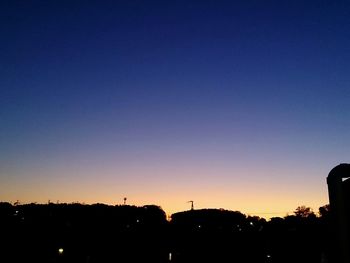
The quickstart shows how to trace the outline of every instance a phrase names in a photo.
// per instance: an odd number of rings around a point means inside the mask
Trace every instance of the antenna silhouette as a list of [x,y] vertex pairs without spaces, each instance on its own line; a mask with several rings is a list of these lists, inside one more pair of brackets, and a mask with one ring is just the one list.
[[194,201],[191,200],[186,203],[191,203],[191,210],[194,210]]

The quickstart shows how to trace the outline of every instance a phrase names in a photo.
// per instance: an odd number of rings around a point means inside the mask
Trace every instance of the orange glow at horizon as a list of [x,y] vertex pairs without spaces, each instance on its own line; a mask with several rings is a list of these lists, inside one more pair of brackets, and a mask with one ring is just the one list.
[[[58,165],[29,169],[25,171],[17,170],[15,174],[10,174],[1,183],[3,189],[0,194],[0,201],[6,201],[28,203],[33,202],[44,203],[48,201],[66,203],[78,202],[87,204],[102,203],[113,205],[123,204],[123,198],[127,196],[127,204],[139,206],[151,204],[161,206],[168,215],[190,209],[189,200],[194,200],[195,209],[213,208],[239,211],[245,214],[261,216],[267,218],[292,214],[296,207],[302,205],[311,206],[316,213],[319,207],[328,203],[328,195],[325,181],[321,176],[307,178],[294,176],[294,174],[303,174],[302,168],[291,171],[281,165],[271,168],[266,165],[258,168],[243,165],[236,168],[218,165],[204,165],[184,163],[176,167],[164,164],[133,167],[129,164],[118,167],[107,165],[90,165],[84,162],[84,165],[72,163],[68,165]],[[306,172],[326,175],[327,171],[312,170]]]

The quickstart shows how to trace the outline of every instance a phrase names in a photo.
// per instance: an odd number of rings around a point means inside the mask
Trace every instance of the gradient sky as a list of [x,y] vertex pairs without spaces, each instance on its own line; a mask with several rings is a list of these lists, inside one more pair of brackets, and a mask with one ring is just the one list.
[[316,210],[328,202],[326,179],[329,171],[337,164],[350,161],[350,3],[346,1],[141,1],[9,1],[0,2],[0,201],[43,202],[49,201],[121,204],[125,195],[133,205],[158,204],[168,213],[190,209],[189,200],[195,200],[195,208],[222,208],[270,217],[291,213],[299,205],[311,206]]

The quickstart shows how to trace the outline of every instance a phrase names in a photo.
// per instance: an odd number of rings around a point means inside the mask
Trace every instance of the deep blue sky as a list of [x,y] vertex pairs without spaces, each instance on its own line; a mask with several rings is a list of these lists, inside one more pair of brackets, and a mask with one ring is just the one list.
[[166,210],[173,211],[187,207],[186,200],[193,199],[203,207],[221,207],[252,211],[289,211],[300,204],[318,206],[327,202],[325,179],[329,170],[338,163],[348,161],[350,150],[349,134],[350,126],[350,3],[345,1],[2,1],[0,5],[0,137],[0,165],[1,200],[44,201],[48,199],[75,201],[118,203],[126,195],[137,204],[152,202],[162,205]]

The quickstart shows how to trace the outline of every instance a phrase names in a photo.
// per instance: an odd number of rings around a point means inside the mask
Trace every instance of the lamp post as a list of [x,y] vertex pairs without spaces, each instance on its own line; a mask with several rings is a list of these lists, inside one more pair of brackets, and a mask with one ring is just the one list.
[[350,259],[349,224],[349,211],[347,211],[350,206],[346,203],[345,192],[345,187],[343,181],[344,178],[350,178],[350,164],[345,164],[343,163],[333,168],[328,175],[327,180],[329,195],[330,206],[332,217],[333,222],[333,227],[335,234],[334,238],[336,239],[335,241],[339,248],[339,251],[335,251],[336,254],[339,255],[339,263],[350,263]]

